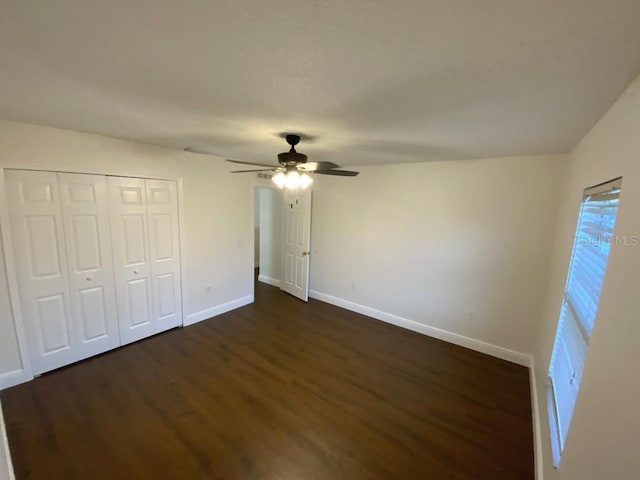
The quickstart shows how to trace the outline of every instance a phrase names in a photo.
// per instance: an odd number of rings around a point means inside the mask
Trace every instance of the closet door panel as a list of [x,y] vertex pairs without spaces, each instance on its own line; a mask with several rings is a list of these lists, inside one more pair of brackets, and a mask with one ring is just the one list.
[[106,177],[97,175],[69,174],[58,173],[61,194],[69,272],[69,279],[74,322],[79,359],[95,355],[116,347],[120,344],[116,304],[108,202]]
[[153,293],[153,314],[156,325],[156,331],[163,331],[183,324],[182,313],[180,267],[179,230],[177,198],[177,185],[175,181],[153,180],[146,179],[145,182],[150,234],[151,282]]
[[75,332],[72,317],[62,214],[57,177],[55,172],[6,170],[6,179],[11,215],[11,222],[21,309],[34,374],[39,374],[71,363],[77,359],[77,353],[74,347]]
[[127,344],[157,333],[152,311],[150,254],[149,253],[149,232],[145,183],[144,179],[117,177],[107,177],[110,213],[117,302],[121,344]]

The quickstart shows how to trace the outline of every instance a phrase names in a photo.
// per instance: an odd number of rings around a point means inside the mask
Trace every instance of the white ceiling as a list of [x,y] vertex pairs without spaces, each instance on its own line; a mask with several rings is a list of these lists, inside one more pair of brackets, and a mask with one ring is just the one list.
[[372,164],[568,152],[640,72],[640,1],[636,0],[256,0],[234,1],[179,0],[0,0],[0,118],[78,130],[179,148],[194,146],[227,157],[271,162],[286,146],[278,134],[284,131],[302,132],[314,138],[299,147],[314,160],[330,160],[343,165]]

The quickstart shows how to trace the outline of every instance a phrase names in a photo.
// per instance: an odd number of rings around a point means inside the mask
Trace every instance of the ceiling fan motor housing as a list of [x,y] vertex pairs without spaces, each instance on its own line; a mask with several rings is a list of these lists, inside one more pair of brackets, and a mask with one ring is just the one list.
[[289,164],[306,163],[308,158],[306,154],[299,153],[294,150],[294,151],[279,153],[278,155],[278,159],[281,164]]
[[300,136],[295,134],[287,134],[285,138],[287,142],[291,147],[289,152],[285,152],[278,154],[278,158],[280,163],[284,165],[294,165],[300,163],[307,163],[307,155],[299,153],[295,150],[295,146],[300,142]]

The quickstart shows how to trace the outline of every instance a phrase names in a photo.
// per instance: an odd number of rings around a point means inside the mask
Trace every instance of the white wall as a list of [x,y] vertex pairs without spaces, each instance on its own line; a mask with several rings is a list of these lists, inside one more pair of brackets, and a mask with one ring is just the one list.
[[[252,263],[253,233],[252,177],[228,174],[229,170],[223,159],[64,130],[0,121],[0,168],[25,168],[177,179],[183,178],[184,241],[185,261],[182,267],[185,290],[183,294],[185,319],[191,321],[206,318],[207,312],[223,304],[251,296],[253,292]],[[13,322],[6,289],[4,264],[0,266],[0,382],[4,373],[9,372],[19,365]],[[209,294],[206,288],[208,284],[212,287]]]
[[552,465],[544,385],[554,338],[573,239],[579,203],[584,188],[619,176],[623,177],[621,198],[616,224],[616,235],[640,235],[640,77],[628,89],[571,154],[567,179],[562,188],[563,195],[550,274],[546,282],[548,286],[535,354],[538,395],[542,417],[542,432],[545,479],[600,480],[604,478],[627,479],[640,479],[640,416],[638,408],[640,400],[640,293],[638,288],[640,276],[640,246],[613,245],[611,249],[597,316],[588,351],[581,387],[560,468],[554,471]]
[[[565,157],[521,157],[454,162],[441,162],[358,168],[362,173],[354,179],[316,176],[314,186],[310,281],[313,290],[431,326],[520,352],[531,353],[541,312],[540,308],[556,216],[556,205],[564,174]],[[476,318],[469,319],[469,312],[477,312]]]
[[259,197],[260,243],[260,280],[275,283],[280,280],[281,276],[282,228],[282,211],[283,199],[281,191],[270,187],[257,187],[256,192]]

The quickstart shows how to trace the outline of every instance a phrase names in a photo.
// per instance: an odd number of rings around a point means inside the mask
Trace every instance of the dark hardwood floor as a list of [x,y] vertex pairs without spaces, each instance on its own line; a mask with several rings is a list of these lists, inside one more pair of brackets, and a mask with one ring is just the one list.
[[533,444],[528,371],[523,367],[464,349],[313,300],[305,304],[265,284],[258,284],[254,304],[187,328],[177,329],[45,375],[29,383],[3,391],[1,395],[16,479],[276,479],[533,479]]

